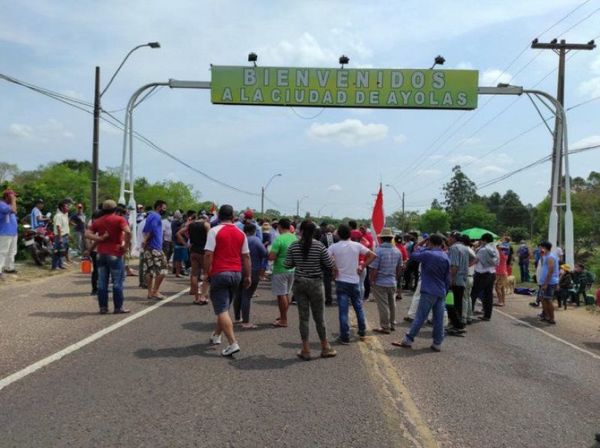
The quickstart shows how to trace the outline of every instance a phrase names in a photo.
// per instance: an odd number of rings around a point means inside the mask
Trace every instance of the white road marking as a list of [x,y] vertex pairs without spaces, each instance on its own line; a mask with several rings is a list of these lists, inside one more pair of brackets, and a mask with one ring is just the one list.
[[572,343],[567,341],[531,324],[507,313],[496,309],[493,311],[502,315],[516,321],[533,329],[540,332],[545,335],[570,347],[574,349],[590,356],[596,359],[600,360],[600,356],[594,353],[580,347]]
[[168,303],[176,299],[188,291],[189,287],[180,292],[161,301],[151,306],[93,334],[76,343],[71,345],[60,351],[32,364],[27,367],[8,376],[0,380],[0,390],[15,382],[60,359],[76,351],[89,344],[143,316]]

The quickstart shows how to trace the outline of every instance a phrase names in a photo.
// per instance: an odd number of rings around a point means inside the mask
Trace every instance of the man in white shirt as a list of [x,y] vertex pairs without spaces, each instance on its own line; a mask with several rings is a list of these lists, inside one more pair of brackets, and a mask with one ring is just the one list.
[[[358,333],[361,340],[366,334],[366,325],[359,286],[360,280],[360,274],[377,255],[359,242],[350,241],[350,227],[342,223],[338,229],[339,242],[335,243],[328,248],[330,255],[334,257],[335,263],[334,273],[339,313],[340,327],[339,343],[349,344],[349,325],[348,321],[349,303],[351,302],[356,314],[358,325]],[[359,256],[364,256],[364,260],[359,263]]]

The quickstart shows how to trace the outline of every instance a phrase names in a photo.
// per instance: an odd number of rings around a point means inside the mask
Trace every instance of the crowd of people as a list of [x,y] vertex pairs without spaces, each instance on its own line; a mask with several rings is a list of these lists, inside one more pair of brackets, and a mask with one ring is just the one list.
[[[161,287],[169,271],[176,277],[188,276],[194,304],[212,305],[217,321],[209,342],[220,345],[223,333],[228,342],[221,355],[230,356],[241,350],[234,329],[234,322],[244,329],[257,328],[251,317],[251,302],[260,282],[270,280],[271,290],[280,315],[271,323],[276,328],[287,328],[290,304],[297,304],[302,349],[296,354],[303,360],[310,360],[309,331],[311,314],[321,345],[321,357],[328,358],[337,355],[328,338],[324,315],[325,307],[337,305],[339,321],[339,345],[351,343],[349,316],[351,305],[358,325],[357,338],[364,339],[367,330],[363,301],[376,301],[380,323],[373,333],[390,334],[397,329],[396,301],[402,300],[402,290],[413,292],[406,320],[411,327],[394,345],[410,349],[423,325],[428,322],[433,326],[432,350],[440,352],[444,336],[463,337],[478,312],[480,321],[491,321],[494,306],[504,307],[507,288],[511,292],[516,288],[512,268],[515,253],[508,237],[495,242],[492,233],[483,233],[476,242],[457,231],[446,234],[396,234],[388,227],[376,235],[353,220],[335,227],[325,222],[318,226],[310,218],[297,223],[285,218],[274,220],[255,219],[252,209],[235,216],[233,206],[223,204],[216,215],[205,211],[176,212],[169,216],[167,202],[158,199],[148,211],[141,205],[137,211],[137,244],[133,247],[127,209],[112,200],[105,200],[88,222],[80,203],[72,213],[73,201],[61,200],[52,219],[43,213],[44,202],[38,200],[28,216],[31,228],[36,229],[52,224],[54,235],[52,269],[64,269],[69,260],[69,246],[72,241],[78,252],[92,260],[92,294],[97,295],[100,313],[109,313],[109,287],[112,283],[113,313],[125,314],[123,286],[126,277],[136,275],[149,300],[164,300]],[[573,269],[561,261],[562,251],[545,241],[532,251],[522,240],[516,252],[522,282],[529,281],[532,258],[535,271],[533,278],[538,285],[537,296],[531,306],[543,306],[539,319],[551,325],[556,324],[553,300],[566,307],[568,299],[578,306],[582,295],[585,299],[594,279],[581,263]],[[0,200],[0,272],[15,273],[14,258],[17,246],[17,194],[7,189]],[[129,265],[130,255],[140,258],[137,275]]]

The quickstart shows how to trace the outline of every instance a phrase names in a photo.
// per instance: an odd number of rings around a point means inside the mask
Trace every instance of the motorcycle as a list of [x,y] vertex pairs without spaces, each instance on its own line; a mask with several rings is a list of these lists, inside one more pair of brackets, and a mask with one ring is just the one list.
[[44,265],[46,258],[53,253],[54,234],[51,229],[48,221],[47,223],[33,230],[29,224],[24,225],[23,240],[24,245],[30,253],[36,265],[40,266]]

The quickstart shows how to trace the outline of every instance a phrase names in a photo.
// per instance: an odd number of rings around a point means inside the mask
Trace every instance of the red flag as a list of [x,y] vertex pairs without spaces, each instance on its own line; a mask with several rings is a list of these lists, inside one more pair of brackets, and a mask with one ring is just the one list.
[[371,223],[372,230],[376,236],[380,234],[385,224],[385,218],[383,204],[383,198],[382,185],[380,184],[379,192],[378,192],[372,214]]

